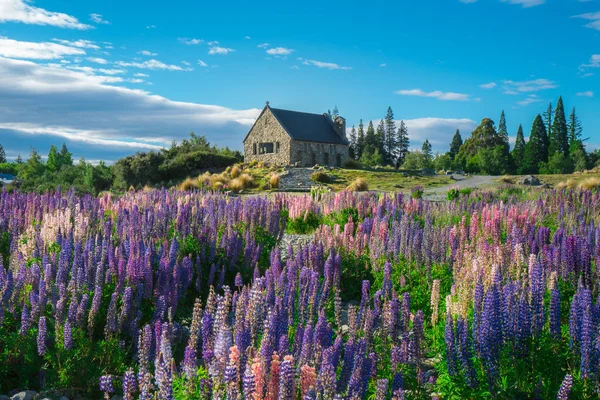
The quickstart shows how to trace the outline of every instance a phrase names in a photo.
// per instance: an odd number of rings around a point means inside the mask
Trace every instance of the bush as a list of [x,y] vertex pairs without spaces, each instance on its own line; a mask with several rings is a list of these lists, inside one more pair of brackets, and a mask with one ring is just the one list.
[[595,177],[591,177],[584,180],[578,185],[579,189],[586,190],[599,190],[600,188],[600,179]]
[[240,169],[238,165],[235,165],[231,168],[230,173],[231,178],[235,178],[239,177],[241,173]]
[[269,179],[269,183],[271,188],[279,188],[280,182],[280,175],[276,174],[273,174]]
[[352,182],[347,188],[347,190],[352,191],[358,192],[367,191],[369,190],[368,184],[366,180],[362,178],[358,178]]
[[327,183],[330,181],[330,177],[325,173],[321,171],[317,171],[317,172],[312,173],[310,179],[316,182],[323,183]]
[[458,199],[460,195],[460,191],[458,187],[454,187],[450,189],[449,189],[447,193],[447,198],[450,202],[451,201]]
[[362,164],[358,161],[353,159],[348,159],[343,163],[343,167],[347,169],[360,169],[362,168]]

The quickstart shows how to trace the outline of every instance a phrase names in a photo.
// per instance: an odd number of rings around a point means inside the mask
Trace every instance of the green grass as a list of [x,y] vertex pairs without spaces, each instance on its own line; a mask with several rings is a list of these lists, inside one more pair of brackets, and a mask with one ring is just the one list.
[[358,178],[363,178],[368,182],[369,190],[394,192],[399,191],[407,192],[413,187],[419,185],[427,188],[451,184],[452,180],[446,176],[405,176],[401,171],[390,169],[376,170],[335,169],[328,172],[332,179],[328,186],[332,187],[334,191],[340,191],[344,189],[353,181]]

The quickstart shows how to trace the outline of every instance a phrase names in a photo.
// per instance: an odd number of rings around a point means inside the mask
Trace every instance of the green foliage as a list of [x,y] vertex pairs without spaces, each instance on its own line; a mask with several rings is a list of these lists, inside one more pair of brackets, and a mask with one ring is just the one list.
[[2,162],[4,163],[0,163],[0,174],[11,174],[16,176],[18,172],[18,164],[14,163]]
[[7,162],[6,157],[5,151],[2,145],[0,143],[0,164],[3,164]]
[[514,163],[515,169],[517,174],[522,174],[523,170],[524,160],[526,148],[526,143],[524,137],[522,125],[520,124],[517,132],[515,144],[511,154]]
[[555,152],[549,159],[547,163],[540,163],[539,168],[539,172],[542,174],[570,174],[573,170],[573,165],[571,159],[567,156],[559,152]]
[[173,394],[175,399],[180,400],[203,400],[210,397],[210,389],[209,385],[210,379],[208,372],[205,367],[199,367],[195,376],[189,378],[183,374],[177,374],[173,380]]
[[548,158],[548,149],[549,141],[543,121],[540,115],[538,114],[533,123],[529,139],[526,146],[522,169],[526,173],[537,173],[539,164],[542,163],[547,162]]
[[331,180],[330,176],[326,174],[327,173],[320,171],[318,171],[311,174],[310,179],[315,182],[323,183],[327,183]]
[[460,194],[460,192],[459,188],[454,187],[454,188],[449,189],[447,193],[447,198],[449,201],[453,201],[459,198]]
[[486,148],[480,149],[478,152],[479,171],[491,175],[498,175],[508,173],[511,162],[507,147],[504,145],[498,145],[492,149]]
[[433,160],[433,167],[436,171],[445,170],[450,170],[454,168],[454,163],[449,153],[441,154],[438,153]]
[[427,160],[425,155],[420,151],[416,150],[410,152],[406,154],[404,163],[402,164],[402,168],[408,170],[419,170],[427,167]]
[[450,144],[450,149],[448,153],[450,157],[454,160],[455,157],[458,153],[461,146],[462,146],[463,142],[459,129],[457,129],[454,135]]
[[343,168],[350,169],[360,169],[362,168],[362,164],[360,162],[353,159],[349,159],[345,161],[343,165]]
[[307,211],[304,215],[296,218],[288,220],[286,227],[286,232],[293,234],[308,234],[314,232],[321,224],[321,216],[318,215],[312,212]]
[[53,144],[50,149],[46,163],[46,168],[51,172],[55,172],[60,169],[61,166],[61,162],[57,147]]
[[384,164],[384,160],[382,155],[380,154],[379,149],[376,148],[372,151],[370,147],[367,147],[363,153],[360,162],[363,165],[369,167],[379,166]]
[[552,154],[559,152],[566,156],[569,151],[569,145],[568,128],[565,115],[562,97],[559,97],[555,111],[554,119],[551,132],[549,136],[549,144],[548,153]]

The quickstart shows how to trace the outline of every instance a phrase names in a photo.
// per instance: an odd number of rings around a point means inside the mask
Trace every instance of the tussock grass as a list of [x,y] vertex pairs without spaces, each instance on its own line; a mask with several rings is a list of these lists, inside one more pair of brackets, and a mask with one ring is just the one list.
[[347,190],[352,191],[358,192],[367,191],[369,190],[368,182],[364,179],[362,178],[358,178],[352,182],[347,188]]
[[591,177],[586,179],[579,183],[578,188],[584,190],[599,190],[600,188],[600,178],[595,177]]
[[280,175],[276,174],[274,174],[269,178],[269,182],[270,188],[279,188],[280,182]]
[[325,173],[321,171],[317,171],[317,172],[312,173],[310,179],[316,182],[322,183],[326,183],[330,182],[330,176]]

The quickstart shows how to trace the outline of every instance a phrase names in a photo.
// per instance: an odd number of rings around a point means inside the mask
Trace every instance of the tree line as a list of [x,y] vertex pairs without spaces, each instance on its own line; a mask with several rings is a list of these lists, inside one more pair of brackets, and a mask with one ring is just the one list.
[[381,120],[376,130],[370,120],[366,130],[361,119],[357,130],[353,125],[349,137],[351,158],[368,167],[389,165],[395,168],[412,169],[433,168],[437,170],[463,170],[470,173],[501,174],[565,174],[584,170],[600,164],[600,149],[588,154],[584,143],[587,139],[582,137],[583,127],[574,107],[566,118],[562,97],[558,98],[555,109],[551,102],[543,114],[538,114],[534,119],[528,139],[524,135],[523,126],[519,125],[514,146],[510,147],[505,111],[501,112],[497,128],[493,119],[484,118],[464,142],[458,128],[453,136],[447,152],[433,155],[431,143],[426,139],[419,150],[409,150],[409,134],[403,120],[396,126],[392,109],[389,106],[385,118]]

